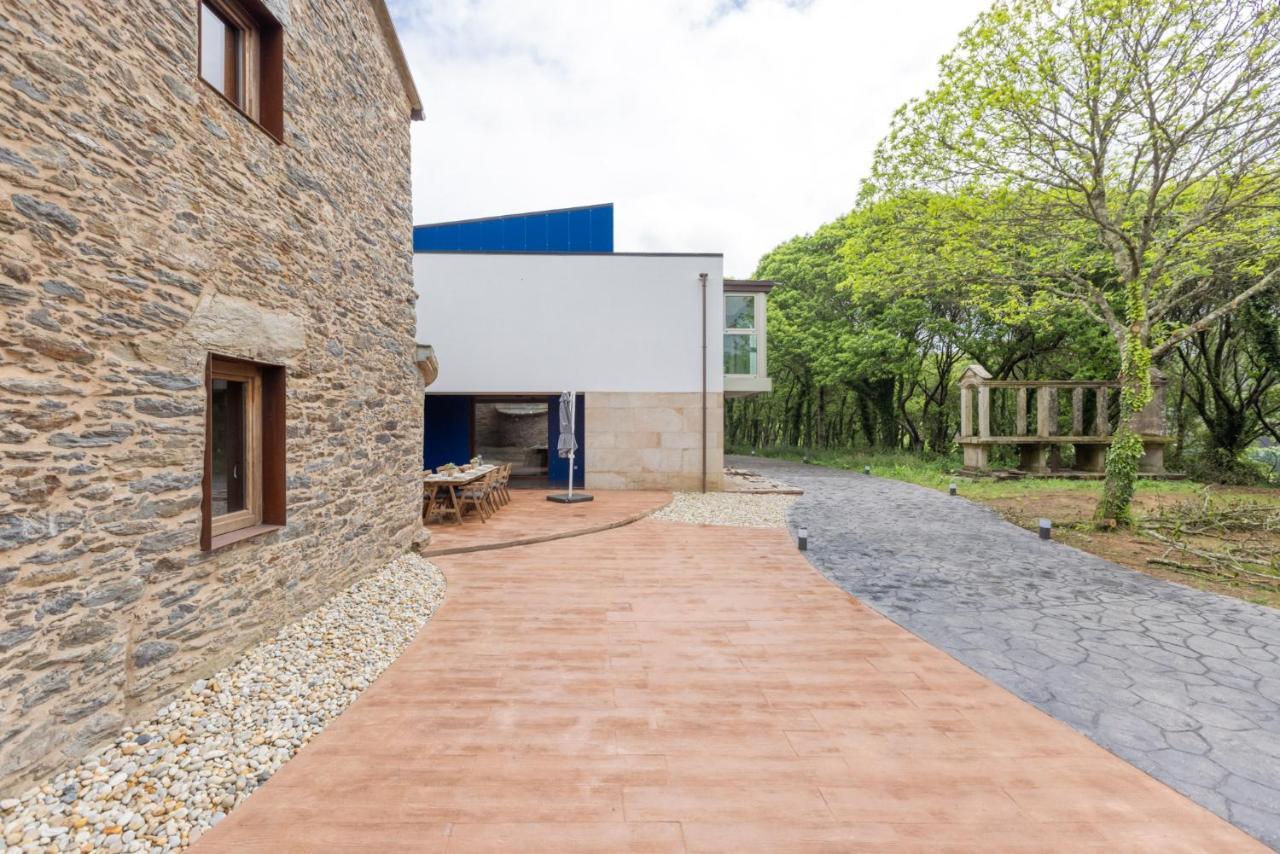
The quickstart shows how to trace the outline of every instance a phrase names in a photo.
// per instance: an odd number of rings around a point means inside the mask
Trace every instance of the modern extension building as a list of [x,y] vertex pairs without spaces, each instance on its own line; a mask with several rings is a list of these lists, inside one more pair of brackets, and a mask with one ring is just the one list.
[[427,390],[424,408],[424,467],[476,457],[513,463],[516,476],[532,484],[567,485],[568,461],[555,455],[559,434],[556,400],[563,390],[577,393],[575,484],[590,489],[626,488],[717,489],[723,485],[723,418],[725,397],[768,391],[765,303],[771,282],[724,280],[722,255],[715,253],[638,253],[614,251],[612,204],[416,226],[414,236],[419,345],[431,345],[439,364],[439,376]]
[[420,532],[421,380],[414,364],[409,124],[422,110],[383,0],[136,0],[127,4],[8,0],[0,5],[0,419],[0,719],[0,796],[71,762],[261,638],[405,550]]

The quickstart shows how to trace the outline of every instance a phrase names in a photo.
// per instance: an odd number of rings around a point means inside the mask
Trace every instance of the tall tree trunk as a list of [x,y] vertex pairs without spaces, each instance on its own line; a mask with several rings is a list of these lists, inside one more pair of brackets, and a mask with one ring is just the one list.
[[819,385],[817,391],[817,401],[815,431],[814,444],[817,448],[825,447],[824,416],[825,418],[825,386]]
[[1103,524],[1129,526],[1133,521],[1131,504],[1136,484],[1138,465],[1144,453],[1144,447],[1137,423],[1141,412],[1152,397],[1151,353],[1144,340],[1146,317],[1139,282],[1133,281],[1127,286],[1130,324],[1124,343],[1120,378],[1120,410],[1118,427],[1106,457],[1106,471],[1103,495],[1096,512],[1097,517]]
[[870,396],[864,389],[855,389],[855,406],[858,425],[867,446],[872,448],[876,443],[875,418]]

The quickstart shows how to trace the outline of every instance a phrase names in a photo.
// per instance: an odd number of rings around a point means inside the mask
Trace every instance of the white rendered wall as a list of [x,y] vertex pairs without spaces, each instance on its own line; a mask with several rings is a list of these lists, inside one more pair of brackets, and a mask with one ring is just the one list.
[[581,392],[692,392],[701,390],[700,273],[707,273],[707,389],[715,394],[723,391],[723,266],[721,256],[661,256],[610,254],[419,253],[414,256],[418,343],[432,345],[439,361],[439,377],[427,390],[432,393],[553,393],[570,389]]

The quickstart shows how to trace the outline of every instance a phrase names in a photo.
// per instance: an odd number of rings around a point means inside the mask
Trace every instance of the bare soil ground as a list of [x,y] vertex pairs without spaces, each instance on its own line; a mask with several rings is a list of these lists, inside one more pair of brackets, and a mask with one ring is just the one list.
[[[1152,559],[1181,560],[1177,553],[1142,529],[1142,520],[1196,509],[1203,501],[1181,494],[1139,493],[1134,503],[1140,525],[1136,529],[1111,531],[1099,529],[1091,522],[1098,498],[1092,492],[1066,491],[1049,486],[1043,491],[1024,489],[1017,494],[1003,497],[981,497],[977,499],[999,511],[1006,519],[1029,529],[1036,529],[1041,517],[1053,520],[1055,538],[1065,543],[1138,571],[1178,583],[1280,609],[1280,575],[1275,584],[1210,577],[1152,563]],[[1217,552],[1227,549],[1245,549],[1266,556],[1274,563],[1280,551],[1280,531],[1230,531],[1206,536],[1187,536],[1184,541],[1194,548]],[[1280,505],[1276,490],[1238,487],[1214,487],[1212,500],[1215,507],[1229,507],[1242,503]]]

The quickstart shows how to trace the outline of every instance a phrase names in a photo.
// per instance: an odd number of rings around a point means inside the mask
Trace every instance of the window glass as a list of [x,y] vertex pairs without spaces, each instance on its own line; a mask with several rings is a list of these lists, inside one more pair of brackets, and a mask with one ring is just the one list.
[[731,375],[755,375],[757,371],[757,337],[753,334],[724,334],[724,373]]
[[755,295],[725,295],[725,329],[755,329]]
[[201,16],[200,76],[233,102],[240,102],[238,81],[240,74],[241,53],[239,44],[240,33],[206,3],[201,3]]
[[246,506],[245,484],[246,476],[246,412],[246,382],[215,378],[212,391],[212,482],[211,487],[212,513],[214,517],[244,510]]

